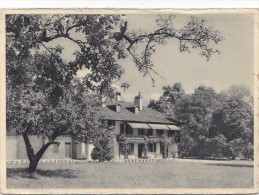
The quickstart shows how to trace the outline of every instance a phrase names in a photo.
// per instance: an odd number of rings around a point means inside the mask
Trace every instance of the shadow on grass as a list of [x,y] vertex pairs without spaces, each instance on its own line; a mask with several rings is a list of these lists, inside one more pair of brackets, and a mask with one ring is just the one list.
[[27,170],[27,168],[8,168],[7,171],[7,177],[12,178],[16,178],[18,177],[23,178],[34,179],[38,179],[42,177],[57,178],[78,178],[79,173],[78,171],[74,171],[67,169],[46,170],[37,169],[34,173],[29,173]]
[[246,167],[253,168],[254,166],[253,165],[241,164],[224,164],[216,163],[213,163],[209,164],[206,165],[210,166],[219,166],[234,167]]

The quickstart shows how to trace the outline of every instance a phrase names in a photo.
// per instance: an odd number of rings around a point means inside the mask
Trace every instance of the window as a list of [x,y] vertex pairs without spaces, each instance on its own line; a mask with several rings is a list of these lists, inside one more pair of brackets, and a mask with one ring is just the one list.
[[59,151],[59,144],[54,144],[53,147],[53,153],[58,153]]
[[125,155],[127,151],[127,155],[133,155],[134,153],[134,143],[129,143],[126,145],[126,149],[125,146],[123,143],[120,143],[119,146],[119,152],[121,155]]
[[175,142],[178,143],[180,142],[180,131],[178,130],[171,130],[169,131],[168,132],[168,136],[174,138]]
[[111,126],[115,126],[115,121],[109,120],[108,122],[108,126],[111,127]]
[[121,124],[120,127],[120,134],[132,135],[133,133],[133,129],[127,124]]
[[148,128],[147,133],[148,136],[152,136],[153,134],[153,129],[149,129]]
[[149,143],[148,146],[148,151],[151,152],[156,152],[156,143]]
[[145,131],[147,130],[143,129],[138,129],[138,135],[145,135]]
[[164,134],[164,130],[157,130],[156,132],[157,136],[162,136]]
[[128,146],[128,153],[129,155],[133,155],[134,153],[134,143],[129,143]]
[[125,134],[125,125],[124,124],[120,124],[120,134]]
[[133,134],[133,130],[130,125],[127,124],[126,127],[126,135],[132,135]]
[[123,143],[119,143],[119,153],[120,155],[124,155],[125,153],[124,147]]
[[176,134],[175,139],[176,143],[179,143],[181,138],[180,131],[176,131]]
[[71,152],[71,143],[67,142],[65,144],[65,158],[71,158],[72,157]]
[[168,135],[170,136],[174,136],[176,132],[173,130],[169,130]]

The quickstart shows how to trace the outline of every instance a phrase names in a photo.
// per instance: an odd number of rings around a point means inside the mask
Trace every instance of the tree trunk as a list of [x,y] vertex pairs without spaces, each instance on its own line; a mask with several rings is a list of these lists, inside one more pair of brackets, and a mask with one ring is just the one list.
[[26,132],[25,134],[24,132],[23,136],[26,147],[27,155],[30,162],[28,170],[28,172],[32,173],[35,172],[36,169],[39,161],[47,149],[51,144],[59,144],[58,142],[52,141],[49,142],[43,145],[41,149],[34,155],[34,151],[29,139],[29,138]]
[[47,144],[43,145],[43,146],[30,161],[29,167],[28,170],[30,173],[34,172],[36,169],[40,159],[47,149],[52,143],[48,142]]
[[34,151],[31,144],[28,136],[26,132],[25,134],[24,132],[23,137],[25,143],[27,154],[29,161],[31,161],[33,159],[34,155]]
[[36,169],[39,161],[37,163],[36,159],[32,159],[34,160],[30,160],[29,169],[28,167],[28,172],[32,173],[35,172]]

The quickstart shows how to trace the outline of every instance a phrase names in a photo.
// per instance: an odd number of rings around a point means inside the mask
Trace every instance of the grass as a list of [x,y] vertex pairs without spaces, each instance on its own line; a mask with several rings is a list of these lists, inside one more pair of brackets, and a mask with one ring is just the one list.
[[253,187],[253,166],[247,163],[241,164],[223,164],[191,162],[181,162],[173,161],[173,162],[127,163],[91,163],[69,164],[39,164],[38,169],[33,175],[26,172],[26,165],[22,164],[8,164],[7,173],[7,188],[11,189],[12,188],[246,188]]

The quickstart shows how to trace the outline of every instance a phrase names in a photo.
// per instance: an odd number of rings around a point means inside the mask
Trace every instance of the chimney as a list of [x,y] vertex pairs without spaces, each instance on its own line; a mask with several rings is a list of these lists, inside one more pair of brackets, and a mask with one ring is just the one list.
[[116,92],[116,101],[121,101],[121,93],[120,92]]
[[138,114],[139,112],[139,108],[136,106],[134,109],[134,113]]
[[117,114],[119,112],[121,112],[121,105],[119,104],[117,105],[116,106],[116,110]]
[[141,92],[139,92],[139,95],[135,97],[135,102],[134,100],[135,105],[139,107],[140,112],[141,111],[143,107],[142,106],[142,99]]

